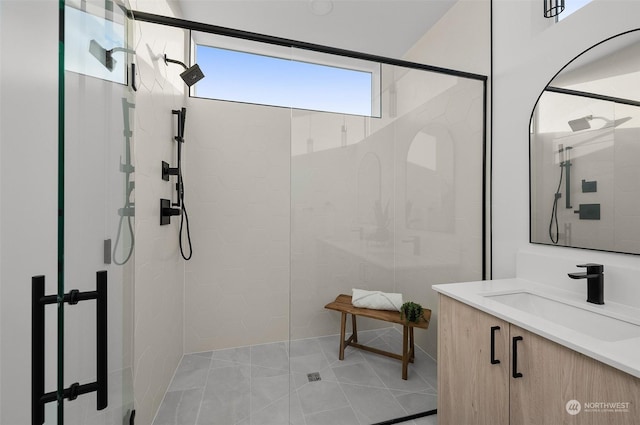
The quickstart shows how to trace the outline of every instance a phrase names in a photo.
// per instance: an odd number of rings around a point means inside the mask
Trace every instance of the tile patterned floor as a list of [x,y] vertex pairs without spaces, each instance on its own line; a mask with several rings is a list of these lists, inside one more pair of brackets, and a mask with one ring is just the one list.
[[[186,355],[182,359],[154,421],[154,425],[366,425],[437,408],[436,363],[417,346],[415,363],[409,365],[408,381],[401,380],[401,363],[397,360],[347,347],[344,361],[338,361],[339,335],[229,349]],[[361,343],[389,351],[398,352],[401,345],[401,333],[393,328],[358,333]],[[431,416],[404,423],[411,425],[436,425],[437,417]],[[307,373],[319,372],[321,380],[309,383]]]

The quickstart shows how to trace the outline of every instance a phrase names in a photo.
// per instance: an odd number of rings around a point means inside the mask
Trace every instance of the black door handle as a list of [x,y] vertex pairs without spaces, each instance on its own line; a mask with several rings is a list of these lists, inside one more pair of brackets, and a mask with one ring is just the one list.
[[[57,295],[45,295],[45,276],[33,276],[32,281],[32,399],[31,405],[32,413],[32,425],[40,425],[44,423],[44,405],[49,402],[53,402],[62,399],[74,400],[80,395],[92,392],[97,392],[97,410],[104,410],[108,404],[108,375],[107,352],[108,348],[107,333],[107,271],[98,271],[96,275],[96,291],[81,292],[75,289],[66,294],[59,300]],[[85,384],[74,383],[60,394],[58,391],[44,393],[45,381],[45,305],[63,302],[73,305],[86,300],[96,300],[96,315],[97,345],[96,349],[97,377],[96,381]]]
[[492,326],[491,329],[491,349],[490,347],[491,356],[490,363],[493,364],[499,364],[500,360],[496,359],[495,356],[495,331],[500,330],[500,326]]
[[515,378],[519,378],[524,377],[522,373],[518,372],[517,361],[517,342],[523,340],[523,336],[517,336],[512,338],[512,344],[513,357],[512,366],[512,377]]

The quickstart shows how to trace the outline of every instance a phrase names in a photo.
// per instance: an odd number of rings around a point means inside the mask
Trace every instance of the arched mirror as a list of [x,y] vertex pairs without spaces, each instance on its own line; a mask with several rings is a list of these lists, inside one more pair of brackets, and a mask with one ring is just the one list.
[[640,254],[640,28],[611,38],[594,46],[574,59],[559,72],[542,93],[532,114],[530,130],[530,208],[530,241],[536,243]]
[[408,229],[445,232],[452,232],[454,227],[454,164],[454,150],[453,141],[447,128],[441,125],[433,124],[424,128],[416,134],[409,147],[406,160],[406,190],[405,213],[406,226]]

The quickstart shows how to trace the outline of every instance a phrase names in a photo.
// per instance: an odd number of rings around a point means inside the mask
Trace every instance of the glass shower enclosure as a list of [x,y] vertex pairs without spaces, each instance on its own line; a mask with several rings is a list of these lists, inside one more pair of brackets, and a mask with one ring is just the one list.
[[[338,414],[356,423],[376,423],[436,409],[435,368],[419,368],[437,358],[437,301],[432,284],[485,278],[485,124],[486,80],[483,76],[329,48],[306,48],[271,37],[250,41],[213,33],[204,23],[187,29],[166,18],[155,21],[148,14],[130,13],[111,2],[77,1],[63,1],[65,36],[61,41],[60,122],[59,276],[56,347],[45,347],[58,353],[56,368],[47,367],[47,387],[56,386],[52,402],[45,405],[46,424],[122,424],[134,418],[134,365],[151,374],[154,366],[134,354],[135,316],[134,279],[152,272],[135,263],[135,218],[145,223],[144,235],[158,231],[156,194],[167,190],[159,175],[149,177],[150,158],[133,158],[137,129],[155,128],[157,116],[172,114],[154,90],[164,85],[188,109],[183,156],[186,203],[189,207],[194,253],[189,262],[157,260],[177,268],[171,283],[184,297],[178,328],[184,355],[164,398],[168,402],[190,400],[184,423],[212,424],[325,423]],[[371,71],[370,113],[325,111],[321,108],[273,106],[229,99],[207,99],[199,85],[214,78],[216,66],[209,70],[186,41],[236,50],[277,55],[289,61]],[[410,365],[408,380],[401,379],[400,362],[348,350],[347,359],[338,361],[340,315],[323,307],[341,294],[350,294],[353,288],[394,292],[433,311],[428,331],[416,330],[416,365]],[[188,90],[156,61],[164,42],[200,63],[206,78]],[[359,320],[362,341],[381,350],[399,352],[402,332],[384,321]],[[137,148],[161,158],[174,136],[166,133],[166,144],[144,143],[141,130]],[[153,241],[141,239],[139,254],[154,256]],[[136,83],[136,59],[144,70],[147,86]],[[96,281],[106,280],[107,297],[97,294]],[[151,422],[154,412],[140,410],[138,419]],[[162,404],[156,420],[175,414]],[[137,209],[135,199],[136,165],[140,184]],[[96,377],[107,377],[108,386],[102,388]],[[131,15],[141,24],[133,34]],[[199,375],[193,383],[175,379]],[[96,333],[96,316],[104,326]]]
[[[374,423],[419,414],[436,408],[435,367],[429,371],[410,364],[408,380],[401,379],[400,362],[372,354],[363,355],[348,347],[345,361],[338,360],[340,314],[323,308],[340,294],[351,294],[353,288],[402,293],[406,301],[416,301],[433,312],[429,330],[416,330],[417,364],[433,363],[437,353],[437,299],[430,285],[449,282],[479,280],[485,276],[484,231],[485,80],[481,76],[452,72],[413,63],[295,48],[285,42],[273,45],[192,30],[196,53],[203,45],[352,69],[375,70],[368,114],[354,114],[260,104],[247,100],[209,98],[204,86],[196,85],[187,101],[188,116],[185,178],[195,251],[193,259],[186,264],[185,297],[185,355],[158,418],[165,420],[175,413],[168,404],[201,395],[188,409],[197,413],[197,423],[331,423],[337,416],[347,423]],[[400,352],[402,332],[383,321],[357,320],[363,342],[381,350]],[[208,68],[206,58],[197,55],[191,60],[198,63],[207,77],[201,82],[216,85],[217,63]],[[185,381],[196,365],[204,377],[188,386]],[[253,73],[240,67],[235,73]]]
[[[134,59],[131,43],[131,21],[123,7],[114,2],[82,1],[60,1],[58,161],[58,294],[45,295],[42,277],[34,277],[34,311],[32,390],[32,424],[128,424],[134,414],[132,385],[134,241],[134,139],[135,83],[132,79]],[[45,329],[58,334],[55,342],[45,338]]]

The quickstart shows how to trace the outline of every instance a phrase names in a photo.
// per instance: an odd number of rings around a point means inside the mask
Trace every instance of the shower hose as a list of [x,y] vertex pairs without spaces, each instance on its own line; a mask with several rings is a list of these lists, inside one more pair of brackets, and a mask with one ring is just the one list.
[[[181,217],[179,234],[180,244],[180,251],[182,256],[184,260],[190,260],[193,253],[191,240],[190,235],[189,220],[186,208],[184,197],[184,185],[181,168],[180,166],[179,170],[180,192],[181,207],[182,211]],[[183,228],[186,228],[186,233],[189,251],[188,257],[185,253],[183,246]]]
[[[549,226],[549,236],[553,244],[557,244],[559,240],[559,228],[557,216],[558,210],[558,201],[561,196],[560,189],[563,177],[564,162],[560,162],[560,169],[561,171],[557,189],[554,195],[553,205],[552,208]],[[553,229],[555,223],[555,237],[554,239]]]

